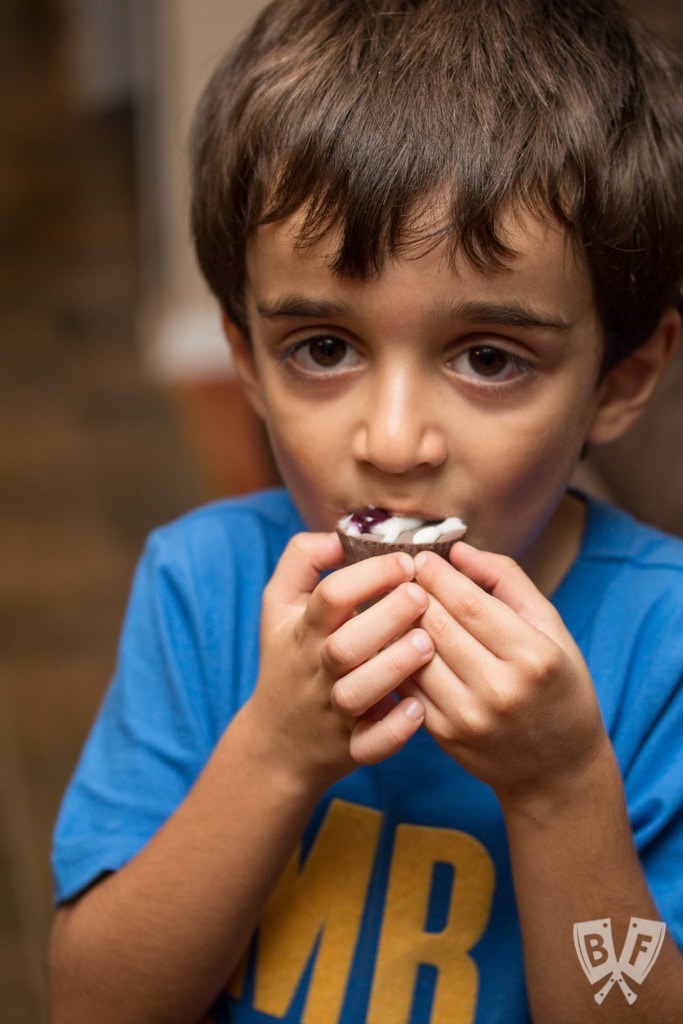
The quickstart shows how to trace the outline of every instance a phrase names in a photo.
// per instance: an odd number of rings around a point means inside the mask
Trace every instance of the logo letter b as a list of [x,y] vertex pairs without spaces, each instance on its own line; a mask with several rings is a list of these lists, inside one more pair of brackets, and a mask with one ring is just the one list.
[[591,933],[584,935],[584,948],[592,967],[598,967],[606,962],[610,956],[605,944],[604,936],[598,933]]

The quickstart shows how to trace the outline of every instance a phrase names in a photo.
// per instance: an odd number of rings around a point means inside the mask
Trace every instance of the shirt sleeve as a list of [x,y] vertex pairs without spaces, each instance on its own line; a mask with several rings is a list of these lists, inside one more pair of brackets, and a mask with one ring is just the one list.
[[629,680],[613,718],[613,739],[622,769],[629,813],[635,842],[650,888],[663,920],[679,945],[683,946],[683,761],[683,605],[674,588],[651,604],[639,623],[634,622],[630,641],[620,655],[629,661]]
[[[683,680],[679,677],[667,692],[659,694],[665,697],[657,713],[649,721],[647,730],[625,773],[625,786],[629,813],[635,841],[651,891],[661,916],[679,946],[683,948],[683,802]],[[649,679],[652,686],[658,686],[662,673],[652,670]],[[639,715],[635,707],[632,714]]]
[[118,869],[141,849],[184,798],[209,757],[227,723],[253,687],[256,672],[262,567],[250,565],[246,583],[240,576],[238,552],[217,531],[167,529],[152,535],[135,575],[121,639],[116,670],[61,807],[53,842],[53,865],[57,903],[72,898],[102,875]]

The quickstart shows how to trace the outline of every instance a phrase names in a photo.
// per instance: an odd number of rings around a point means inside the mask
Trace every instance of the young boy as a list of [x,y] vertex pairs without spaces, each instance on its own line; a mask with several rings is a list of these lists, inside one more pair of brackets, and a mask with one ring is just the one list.
[[[54,850],[58,903],[51,953],[51,1022],[305,1021],[309,1024],[560,1024],[683,1021],[683,689],[683,545],[569,488],[583,449],[620,437],[646,404],[676,343],[683,256],[683,144],[679,70],[610,3],[576,0],[275,0],[208,85],[195,129],[193,222],[200,263],[221,304],[237,371],[267,429],[286,489],[213,504],[154,534],[135,580],[115,678],[63,804]],[[469,530],[449,556],[385,554],[346,566],[334,528],[339,517],[369,505],[430,520],[459,515]]]

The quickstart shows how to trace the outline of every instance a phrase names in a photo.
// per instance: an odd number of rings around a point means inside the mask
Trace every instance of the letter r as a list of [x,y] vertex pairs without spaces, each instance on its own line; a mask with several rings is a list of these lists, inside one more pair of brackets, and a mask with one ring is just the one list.
[[[433,1024],[468,1024],[475,1019],[479,978],[478,968],[470,952],[483,933],[488,921],[495,887],[495,868],[487,849],[472,836],[455,830],[403,823],[397,827],[373,985],[366,1024],[405,1024],[414,1018],[412,1008],[420,965],[430,965],[437,971],[431,1009],[428,1014],[423,1004],[420,1021]],[[455,880],[449,899],[447,919],[439,931],[428,931],[426,923],[436,863],[450,865]]]

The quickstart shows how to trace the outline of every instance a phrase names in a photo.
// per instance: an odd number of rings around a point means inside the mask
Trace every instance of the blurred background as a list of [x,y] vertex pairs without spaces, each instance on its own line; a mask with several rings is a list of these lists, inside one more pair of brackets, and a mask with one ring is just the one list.
[[[263,5],[262,0],[0,0],[0,1024],[35,1024],[44,1018],[44,952],[51,911],[50,836],[58,803],[110,674],[131,574],[148,530],[200,502],[266,485],[276,480],[263,437],[237,391],[220,333],[218,315],[196,270],[187,230],[186,135],[195,101],[216,59]],[[628,437],[581,469],[583,482],[649,521],[683,536],[683,358],[679,354],[652,410]],[[629,0],[672,46],[683,50],[683,13],[680,0]]]

